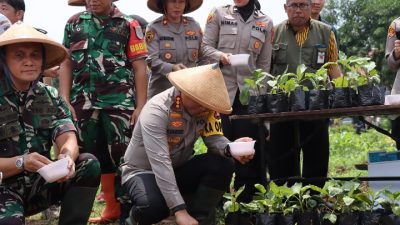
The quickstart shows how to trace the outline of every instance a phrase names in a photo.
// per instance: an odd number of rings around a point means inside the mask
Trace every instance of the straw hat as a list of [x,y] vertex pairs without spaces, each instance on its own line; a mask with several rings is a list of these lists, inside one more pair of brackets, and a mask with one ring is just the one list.
[[[188,9],[186,9],[184,13],[188,13],[192,12],[196,10],[202,5],[203,1],[204,0],[186,0],[187,4],[188,2]],[[157,13],[159,13],[164,14],[164,13],[163,9],[159,8],[158,5],[159,2],[163,0],[148,0],[147,5],[149,9]]]
[[43,44],[45,51],[45,61],[46,65],[43,65],[45,69],[53,67],[60,64],[68,54],[67,50],[60,44],[52,40],[46,35],[38,31],[34,28],[20,21],[19,21],[14,24],[6,31],[0,36],[0,47],[12,44],[32,42],[39,43]]
[[171,83],[180,91],[203,106],[209,109],[225,114],[229,114],[232,112],[232,108],[230,104],[230,101],[227,90],[222,73],[220,69],[217,64],[209,64],[211,65],[197,66],[199,67],[188,68],[173,72],[169,73],[168,78]]
[[[68,0],[68,5],[73,6],[85,6],[86,4],[85,0]],[[117,0],[112,0],[115,1],[119,1]]]

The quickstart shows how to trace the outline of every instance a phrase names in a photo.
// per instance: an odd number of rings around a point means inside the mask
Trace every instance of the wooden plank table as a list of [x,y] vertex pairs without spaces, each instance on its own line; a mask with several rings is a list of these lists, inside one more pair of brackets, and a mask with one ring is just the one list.
[[[374,106],[369,106],[345,108],[328,109],[320,110],[311,110],[295,112],[270,113],[241,115],[232,115],[228,118],[235,120],[237,119],[250,120],[256,120],[258,124],[258,130],[260,145],[260,168],[261,166],[260,176],[264,184],[267,184],[266,174],[267,170],[266,161],[270,161],[265,153],[266,140],[265,139],[266,135],[264,126],[264,122],[278,122],[294,120],[312,120],[328,118],[363,116],[386,115],[400,115],[400,105],[376,105]],[[296,124],[295,136],[296,150],[300,152],[300,138],[298,121]],[[298,173],[300,174],[300,164],[296,165]]]

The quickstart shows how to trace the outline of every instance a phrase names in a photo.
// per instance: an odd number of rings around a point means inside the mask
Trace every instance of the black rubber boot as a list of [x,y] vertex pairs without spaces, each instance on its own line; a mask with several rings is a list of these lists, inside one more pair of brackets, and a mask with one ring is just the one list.
[[91,210],[93,206],[94,199],[98,188],[96,187],[70,187],[66,193],[61,204],[61,210],[59,220],[59,225],[87,225],[89,216],[90,216]]
[[199,223],[199,225],[211,225],[215,224],[215,213],[216,207],[222,198],[222,197],[225,192],[220,190],[215,189],[204,185],[199,185],[199,186],[194,196],[192,201],[188,204],[188,210],[190,215],[196,219]]

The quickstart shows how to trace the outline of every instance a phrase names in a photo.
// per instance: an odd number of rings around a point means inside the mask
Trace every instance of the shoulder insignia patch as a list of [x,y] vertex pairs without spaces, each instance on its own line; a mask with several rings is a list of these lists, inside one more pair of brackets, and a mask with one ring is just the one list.
[[215,17],[215,14],[216,13],[212,12],[208,15],[207,19],[207,23],[209,23],[213,21]]
[[394,23],[392,23],[389,28],[388,31],[388,38],[391,38],[395,36],[396,32],[395,33]]
[[154,39],[155,35],[154,31],[150,30],[148,31],[147,31],[145,35],[146,41],[147,43],[151,43]]

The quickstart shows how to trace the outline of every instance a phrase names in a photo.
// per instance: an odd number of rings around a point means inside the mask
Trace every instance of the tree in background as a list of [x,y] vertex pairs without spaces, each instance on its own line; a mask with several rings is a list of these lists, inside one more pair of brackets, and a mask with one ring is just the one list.
[[400,4],[398,4],[398,0],[327,0],[323,13],[323,18],[338,29],[338,34],[340,37],[340,50],[344,52],[348,55],[354,55],[367,56],[367,54],[373,47],[378,49],[375,53],[372,59],[377,63],[377,68],[381,71],[382,77],[382,81],[386,86],[391,87],[395,76],[393,72],[389,70],[384,60],[384,55],[386,40],[387,30],[391,22],[396,18],[400,16]]

